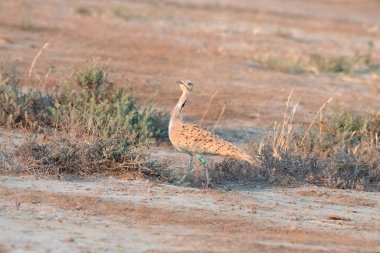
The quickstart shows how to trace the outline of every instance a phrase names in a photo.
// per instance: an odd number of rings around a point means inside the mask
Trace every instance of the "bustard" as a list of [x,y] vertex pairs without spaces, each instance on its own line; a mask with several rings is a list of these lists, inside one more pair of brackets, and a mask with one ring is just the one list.
[[[229,157],[245,161],[252,163],[253,161],[252,157],[230,143],[216,136],[212,133],[204,129],[197,125],[183,122],[183,109],[187,99],[193,88],[192,81],[177,81],[182,91],[182,94],[178,102],[172,111],[169,126],[169,138],[174,147],[180,151],[189,154],[189,162],[188,167],[184,175],[178,183],[181,184],[186,178],[192,169],[193,165],[193,154],[204,155],[216,155]],[[206,172],[207,186],[209,182],[207,167]]]

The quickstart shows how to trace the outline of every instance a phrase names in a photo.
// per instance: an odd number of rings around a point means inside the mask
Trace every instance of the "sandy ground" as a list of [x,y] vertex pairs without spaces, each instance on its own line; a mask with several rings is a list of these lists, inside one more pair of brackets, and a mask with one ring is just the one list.
[[379,252],[380,248],[380,199],[378,193],[337,190],[308,186],[293,188],[266,188],[259,185],[251,186],[234,185],[229,192],[222,189],[196,189],[159,184],[146,180],[123,181],[107,178],[101,178],[88,181],[61,181],[2,176],[0,180],[2,200],[0,206],[0,222],[2,230],[0,241],[3,251],[9,250],[13,252],[254,252]]
[[[279,60],[316,53],[328,57],[366,52],[369,42],[373,44],[372,57],[374,61],[380,61],[380,1],[322,0],[312,2],[299,0],[199,0],[191,1],[169,0],[156,1],[46,0],[0,1],[0,62],[5,70],[14,68],[20,77],[27,76],[33,59],[45,43],[49,43],[36,62],[31,72],[30,87],[53,88],[69,77],[75,67],[92,57],[108,64],[110,81],[126,88],[145,106],[151,99],[156,107],[170,112],[180,93],[175,81],[179,79],[191,79],[195,85],[194,91],[185,109],[185,120],[213,127],[225,104],[225,111],[217,126],[217,132],[230,141],[246,142],[260,135],[257,128],[281,120],[288,94],[293,89],[292,105],[299,101],[295,122],[310,122],[320,107],[330,97],[334,98],[328,109],[344,105],[354,110],[372,112],[380,110],[380,72],[366,75],[316,74],[289,74],[258,67],[256,57],[273,56]],[[156,183],[143,180],[127,181],[105,178],[90,179],[86,181],[71,180],[61,181],[1,176],[0,181],[0,252],[270,252],[380,252],[380,193],[336,190],[309,186],[293,188],[279,188],[260,185],[237,185],[219,186],[215,189],[196,189]],[[186,158],[167,147],[151,157],[169,159],[183,169]],[[19,144],[23,137],[2,131],[2,139]]]

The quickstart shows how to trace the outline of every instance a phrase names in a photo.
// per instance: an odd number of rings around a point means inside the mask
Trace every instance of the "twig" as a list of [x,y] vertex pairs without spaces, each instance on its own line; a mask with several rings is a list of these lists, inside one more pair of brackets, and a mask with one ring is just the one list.
[[30,67],[28,73],[28,80],[27,78],[28,82],[29,82],[32,72],[36,63],[36,62],[40,56],[42,54],[43,50],[47,48],[49,44],[49,42],[46,42],[36,55],[33,59]]
[[225,110],[226,106],[227,105],[224,105],[222,110],[217,120],[214,124],[212,131],[213,133],[217,125]]
[[202,118],[200,122],[200,124],[201,126],[203,122],[205,117],[207,114],[209,110],[211,104],[216,95],[217,95],[218,91],[215,91],[215,92],[210,98],[205,111],[204,112],[202,116]]
[[301,145],[302,145],[308,133],[312,127],[318,117],[318,116],[322,111],[325,106],[333,100],[333,99],[331,96],[322,106],[319,110],[315,116],[313,120],[306,131],[304,136],[303,137],[301,141]]

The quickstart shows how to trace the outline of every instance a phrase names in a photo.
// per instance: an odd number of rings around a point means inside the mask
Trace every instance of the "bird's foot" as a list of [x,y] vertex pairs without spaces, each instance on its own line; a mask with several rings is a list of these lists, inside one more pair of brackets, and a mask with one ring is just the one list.
[[211,179],[210,178],[208,169],[206,165],[204,165],[205,169],[206,184],[205,185],[203,188],[209,188],[207,187],[213,188],[213,186],[211,182],[210,183]]
[[177,180],[177,185],[186,185],[184,184],[188,185],[190,183],[188,182],[185,183],[185,181],[188,175],[188,173],[186,173],[178,182]]
[[207,182],[203,183],[202,181],[202,188],[205,189],[209,188],[214,189],[214,185],[210,182]]

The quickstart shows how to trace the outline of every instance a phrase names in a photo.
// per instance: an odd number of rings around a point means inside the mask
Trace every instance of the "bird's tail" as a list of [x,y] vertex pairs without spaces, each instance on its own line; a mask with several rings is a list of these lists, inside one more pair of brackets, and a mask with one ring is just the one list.
[[249,155],[241,151],[242,152],[236,153],[232,156],[232,157],[239,160],[245,161],[251,164],[254,164],[255,160]]
[[249,155],[245,152],[229,143],[225,142],[226,146],[227,144],[227,149],[225,149],[222,155],[226,156],[239,160],[245,161],[252,165],[253,164],[255,163],[255,159],[251,156]]
[[255,160],[249,155],[243,151],[239,148],[235,146],[231,143],[216,137],[217,136],[211,136],[205,144],[200,147],[197,148],[197,150],[201,150],[201,153],[217,155],[230,157],[238,160],[242,160],[247,162],[251,164],[254,164]]

